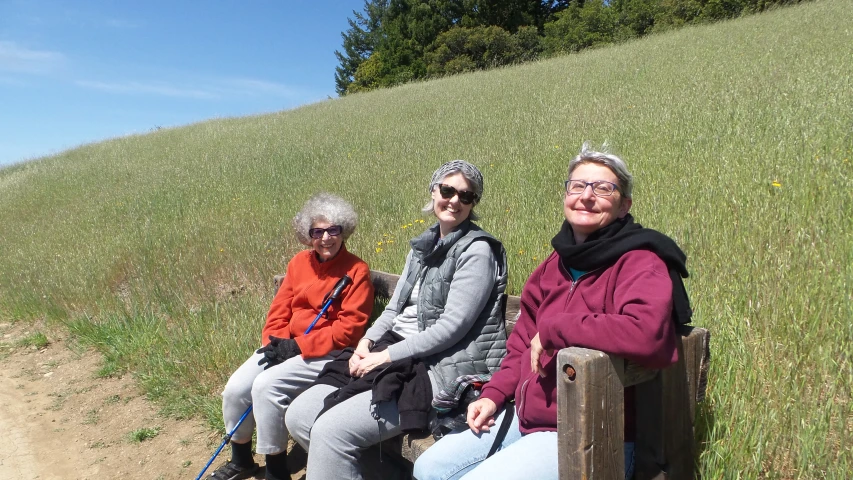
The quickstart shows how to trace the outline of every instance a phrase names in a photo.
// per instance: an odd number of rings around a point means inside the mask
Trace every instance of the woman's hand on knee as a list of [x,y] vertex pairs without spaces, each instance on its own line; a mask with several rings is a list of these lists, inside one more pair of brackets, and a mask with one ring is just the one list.
[[495,425],[494,415],[497,409],[496,404],[491,400],[486,398],[482,398],[468,405],[467,420],[468,425],[475,434],[479,434],[482,431],[488,432],[491,426]]
[[366,355],[355,365],[355,372],[350,371],[353,377],[361,377],[376,368],[387,364],[391,362],[389,353],[385,350],[380,352],[373,352]]
[[368,339],[362,339],[358,344],[351,357],[348,363],[349,371],[351,376],[355,377],[360,363],[366,356],[370,354],[370,349],[374,343]]
[[361,360],[368,354],[359,353],[358,351],[354,351],[348,363],[349,373],[351,377],[357,377],[356,373],[361,362]]

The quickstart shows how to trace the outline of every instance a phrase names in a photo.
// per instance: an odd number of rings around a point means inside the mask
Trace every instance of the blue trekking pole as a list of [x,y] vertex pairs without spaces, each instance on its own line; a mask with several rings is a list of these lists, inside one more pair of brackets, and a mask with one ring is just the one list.
[[251,404],[241,417],[235,427],[224,437],[223,441],[213,455],[199,474],[196,480],[200,480],[203,475],[221,451],[224,447],[231,439],[232,436],[252,410],[252,406]]
[[[318,321],[326,312],[331,305],[340,295],[342,290],[353,281],[349,275],[346,275],[337,282],[332,291],[328,294],[321,310],[315,318],[307,328],[303,335],[307,335],[313,328]],[[241,417],[233,429],[224,437],[223,441],[195,480],[200,480],[203,475],[224,447],[231,439],[232,436],[252,410],[252,405],[250,405]]]

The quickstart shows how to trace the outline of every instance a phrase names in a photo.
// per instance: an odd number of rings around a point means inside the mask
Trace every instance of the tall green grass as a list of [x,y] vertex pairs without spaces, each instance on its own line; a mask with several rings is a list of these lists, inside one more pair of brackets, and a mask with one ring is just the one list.
[[712,331],[712,364],[707,398],[700,413],[698,469],[703,478],[845,478],[853,468],[853,367],[853,129],[853,12],[847,0],[824,0],[715,25],[695,27],[549,61],[350,96],[271,115],[212,121],[89,145],[52,157],[0,170],[0,319],[60,323],[99,347],[107,359],[104,374],[129,370],[138,378],[172,415],[202,415],[219,425],[219,387],[257,344],[271,294],[272,278],[299,248],[288,223],[305,198],[322,189],[350,198],[361,215],[361,225],[347,246],[379,270],[400,271],[409,238],[424,228],[419,208],[426,202],[429,174],[445,160],[464,157],[480,166],[487,177],[480,224],[503,240],[510,254],[511,292],[518,294],[528,274],[550,251],[549,243],[562,218],[560,190],[568,162],[584,139],[607,140],[626,158],[637,180],[633,212],[640,223],[672,235],[688,253],[695,323]]

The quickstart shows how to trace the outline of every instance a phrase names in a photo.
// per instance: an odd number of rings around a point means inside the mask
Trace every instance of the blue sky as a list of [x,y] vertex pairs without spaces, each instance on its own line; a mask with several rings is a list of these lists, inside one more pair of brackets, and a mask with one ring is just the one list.
[[362,1],[331,0],[163,1],[84,0],[62,1],[40,0],[0,0],[0,166],[58,152],[89,142],[210,119],[277,111],[336,96],[334,86],[335,50],[341,50],[341,32],[348,28],[347,19],[364,5]]

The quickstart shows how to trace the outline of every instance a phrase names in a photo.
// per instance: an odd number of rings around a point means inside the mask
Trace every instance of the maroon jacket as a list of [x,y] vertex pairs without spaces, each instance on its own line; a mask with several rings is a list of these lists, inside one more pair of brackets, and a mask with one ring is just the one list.
[[[629,359],[649,368],[663,368],[678,360],[672,314],[672,283],[665,263],[655,253],[645,250],[634,250],[625,254],[612,266],[588,272],[574,282],[555,251],[531,274],[522,291],[520,316],[507,342],[508,355],[503,359],[499,370],[483,388],[482,397],[494,400],[499,412],[506,402],[515,397],[521,433],[557,430],[556,354],[560,348],[575,346],[600,350]],[[539,332],[542,347],[553,354],[543,353],[540,360],[547,374],[543,379],[530,368],[530,340]],[[626,390],[625,441],[634,441],[633,388]]]

